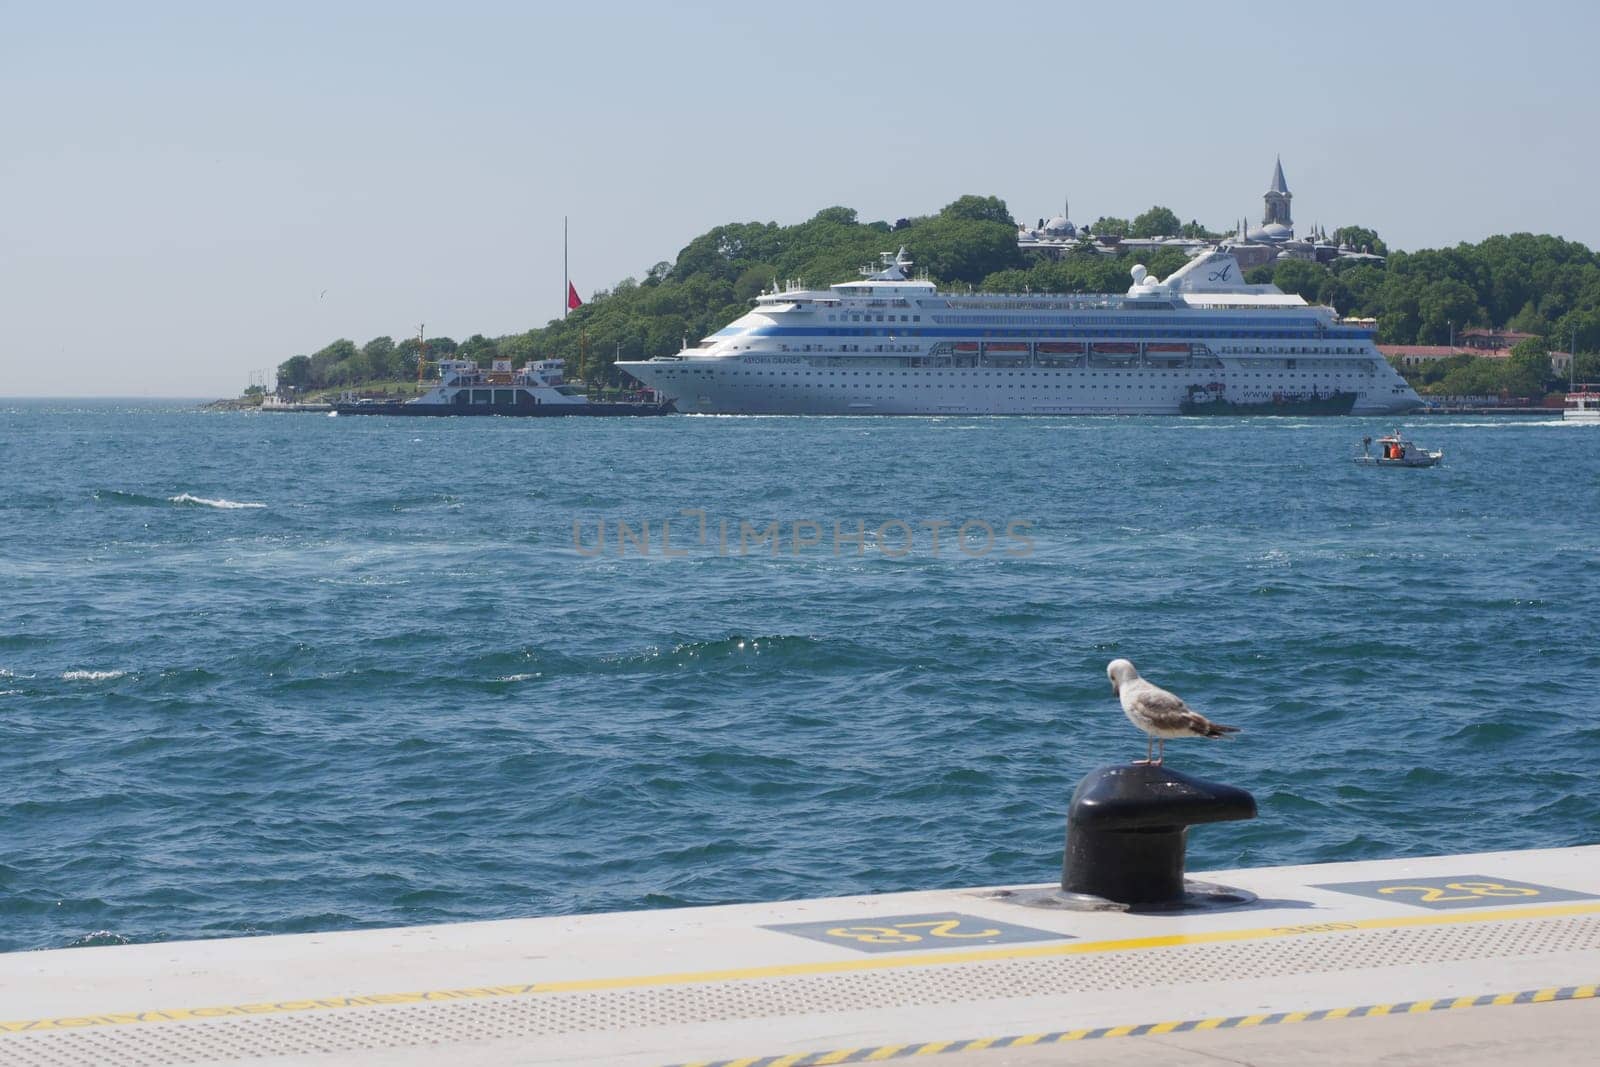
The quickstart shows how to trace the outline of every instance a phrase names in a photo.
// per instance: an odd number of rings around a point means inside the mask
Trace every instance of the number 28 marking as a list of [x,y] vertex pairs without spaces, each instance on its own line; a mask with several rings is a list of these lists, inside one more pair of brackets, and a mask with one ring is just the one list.
[[[1513,886],[1492,882],[1450,882],[1441,887],[1414,885],[1383,886],[1377,890],[1380,894],[1390,895],[1413,892],[1417,893],[1421,902],[1440,902],[1473,900],[1488,897],[1525,897],[1541,895],[1538,889]],[[1446,889],[1455,891],[1454,895],[1446,893]]]
[[922,941],[925,935],[909,931],[926,928],[926,937],[945,939],[981,939],[1002,935],[1001,929],[991,928],[968,931],[959,931],[962,919],[952,919],[908,922],[882,926],[863,925],[833,927],[826,931],[828,936],[874,944],[908,944]]

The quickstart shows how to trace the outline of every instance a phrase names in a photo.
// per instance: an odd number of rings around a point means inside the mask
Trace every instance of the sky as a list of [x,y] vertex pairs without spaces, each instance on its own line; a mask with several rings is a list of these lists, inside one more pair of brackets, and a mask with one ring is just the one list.
[[337,338],[490,335],[521,332],[562,314],[564,217],[568,220],[570,277],[583,297],[673,258],[696,234],[735,220],[797,223],[834,204],[855,208],[864,221],[930,214],[965,193],[1000,196],[1020,221],[1054,215],[1069,196],[1074,221],[1133,216],[1157,203],[1218,229],[1259,215],[1275,158],[1282,156],[1297,226],[1363,224],[1400,249],[1436,247],[1512,231],[1550,232],[1600,248],[1600,141],[1595,135],[1591,50],[1600,38],[1600,4],[1570,2],[1458,3],[1030,2],[867,4],[340,2],[99,4],[0,0],[0,310],[8,340],[0,350],[0,396],[228,396]]

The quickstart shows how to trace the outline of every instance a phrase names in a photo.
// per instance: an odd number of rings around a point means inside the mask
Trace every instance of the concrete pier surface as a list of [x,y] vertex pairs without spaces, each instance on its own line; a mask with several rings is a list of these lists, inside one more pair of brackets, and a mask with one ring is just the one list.
[[1042,1064],[1574,1064],[1600,1061],[1600,845],[1577,848],[1195,873],[1190,879],[1235,888],[1257,899],[1234,907],[1146,913],[1065,909],[1051,886],[970,889],[333,933],[0,954],[0,1064],[237,1063],[731,1065],[771,1067],[908,1060],[987,1067]]

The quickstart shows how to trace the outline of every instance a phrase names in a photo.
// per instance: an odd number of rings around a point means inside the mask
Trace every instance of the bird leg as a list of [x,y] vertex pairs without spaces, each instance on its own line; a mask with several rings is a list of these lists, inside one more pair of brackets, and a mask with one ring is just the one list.
[[1152,756],[1155,738],[1154,735],[1147,735],[1147,757],[1143,760],[1133,761],[1133,765],[1150,765],[1154,762],[1159,764],[1159,760],[1152,760]]
[[1154,761],[1154,765],[1158,766],[1162,765],[1164,758],[1164,749],[1165,737],[1159,739],[1156,757]]

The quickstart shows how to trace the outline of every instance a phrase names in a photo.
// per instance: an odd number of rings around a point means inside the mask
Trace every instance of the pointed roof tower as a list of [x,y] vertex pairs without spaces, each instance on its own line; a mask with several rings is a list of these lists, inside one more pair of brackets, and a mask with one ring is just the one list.
[[1293,237],[1293,226],[1290,208],[1291,194],[1288,189],[1281,164],[1281,157],[1278,157],[1269,190],[1264,194],[1265,209],[1262,224],[1263,230],[1274,227],[1277,241]]
[[1281,163],[1281,155],[1276,160],[1275,169],[1269,191],[1287,196],[1291,195],[1287,187]]

